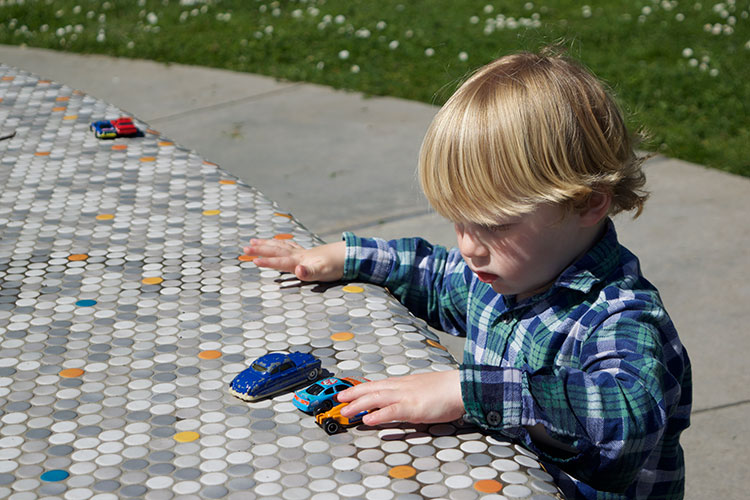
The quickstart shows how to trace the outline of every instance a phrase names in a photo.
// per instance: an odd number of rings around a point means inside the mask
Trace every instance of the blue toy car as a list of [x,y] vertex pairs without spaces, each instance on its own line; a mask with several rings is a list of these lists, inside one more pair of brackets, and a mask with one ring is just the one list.
[[235,396],[245,401],[253,401],[284,392],[304,382],[309,383],[316,380],[321,374],[321,361],[310,354],[298,352],[292,352],[288,354],[278,353],[269,353],[255,360],[250,366],[235,377],[230,384],[230,393]]
[[117,132],[115,128],[109,120],[101,120],[93,122],[90,126],[90,130],[94,131],[96,138],[114,138],[118,136]]
[[296,392],[292,403],[299,409],[304,412],[317,415],[318,413],[328,411],[337,403],[334,399],[335,395],[342,391],[366,381],[349,377],[341,378],[331,377],[316,382],[307,387]]

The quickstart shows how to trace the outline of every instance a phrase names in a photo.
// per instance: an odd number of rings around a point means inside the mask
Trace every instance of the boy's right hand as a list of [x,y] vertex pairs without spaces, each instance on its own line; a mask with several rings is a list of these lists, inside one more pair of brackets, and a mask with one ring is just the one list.
[[292,240],[277,240],[251,239],[248,246],[243,249],[246,255],[257,256],[253,261],[258,267],[269,267],[280,271],[293,273],[299,279],[303,281],[337,281],[343,277],[346,248],[345,241],[305,249]]

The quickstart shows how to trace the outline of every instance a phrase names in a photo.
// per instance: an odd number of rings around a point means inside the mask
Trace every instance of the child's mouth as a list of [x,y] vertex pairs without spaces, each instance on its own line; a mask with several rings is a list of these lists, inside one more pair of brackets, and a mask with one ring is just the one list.
[[498,277],[498,276],[493,274],[487,273],[478,272],[474,271],[480,281],[491,284],[492,283],[499,278]]

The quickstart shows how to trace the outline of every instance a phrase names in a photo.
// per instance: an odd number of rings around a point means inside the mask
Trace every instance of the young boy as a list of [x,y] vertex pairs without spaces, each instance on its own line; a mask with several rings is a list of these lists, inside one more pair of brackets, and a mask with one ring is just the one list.
[[459,370],[386,379],[357,386],[341,393],[338,400],[350,403],[343,414],[377,409],[363,419],[368,426],[391,421],[442,422],[464,417],[488,431],[517,439],[538,454],[568,498],[683,498],[684,462],[678,436],[689,424],[691,385],[689,360],[655,288],[641,276],[638,259],[618,242],[609,215],[629,210],[641,211],[646,196],[641,190],[645,181],[619,110],[600,82],[579,65],[566,58],[523,53],[504,57],[482,68],[469,78],[438,113],[424,138],[419,161],[420,183],[433,208],[454,223],[459,247],[450,251],[417,238],[390,241],[363,239],[346,232],[344,241],[306,250],[289,241],[252,240],[244,252],[260,256],[254,263],[292,273],[304,281],[364,280],[385,286],[415,314],[449,333],[468,337]]

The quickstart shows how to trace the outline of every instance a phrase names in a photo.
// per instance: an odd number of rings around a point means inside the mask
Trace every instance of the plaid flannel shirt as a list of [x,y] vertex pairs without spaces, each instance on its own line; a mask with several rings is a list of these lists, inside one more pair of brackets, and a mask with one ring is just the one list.
[[[537,453],[568,499],[682,498],[684,490],[684,459],[678,436],[689,424],[691,401],[690,362],[656,290],[641,274],[638,259],[617,242],[614,226],[610,220],[605,235],[585,255],[562,272],[550,290],[522,301],[498,294],[474,275],[455,248],[449,251],[418,238],[394,240],[364,239],[345,232],[346,250],[345,279],[367,281],[385,286],[417,316],[449,333],[468,337],[460,368],[461,386],[467,416],[487,431],[516,439]],[[549,436],[577,451],[568,454],[533,442],[526,427],[542,424]]]

